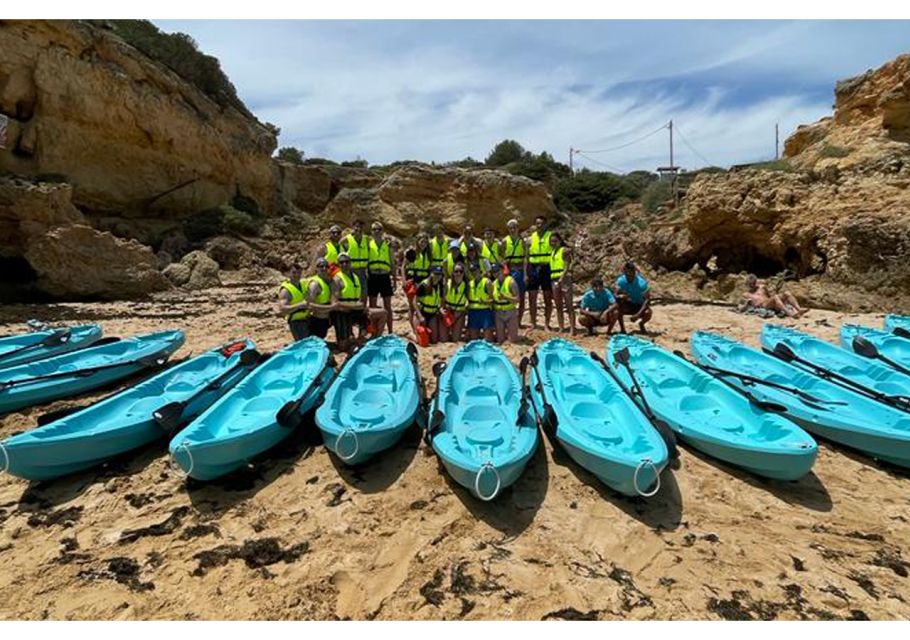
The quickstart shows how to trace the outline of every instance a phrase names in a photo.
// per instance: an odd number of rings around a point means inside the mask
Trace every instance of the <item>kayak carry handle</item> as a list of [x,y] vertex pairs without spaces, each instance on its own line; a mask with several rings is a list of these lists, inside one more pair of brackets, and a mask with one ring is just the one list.
[[[483,501],[488,502],[494,499],[498,494],[501,488],[501,477],[498,471],[491,461],[487,461],[479,469],[475,477],[474,485],[475,495]],[[485,471],[488,470],[494,474],[496,479],[496,483],[493,491],[490,495],[486,496],[483,495],[480,490],[480,480]]]
[[[649,457],[644,457],[637,466],[633,474],[633,488],[639,496],[647,498],[656,495],[660,489],[661,485],[660,475],[660,471]],[[654,470],[655,476],[655,485],[652,491],[642,491],[638,483],[638,477],[641,470],[646,466],[650,466]]]
[[[187,440],[184,440],[170,455],[170,467],[184,478],[188,478],[194,469],[194,459],[190,450],[189,445]],[[189,460],[189,468],[185,472],[177,459],[176,455],[179,450],[184,451]]]
[[[342,461],[346,462],[354,458],[359,453],[359,441],[356,432],[351,428],[349,427],[342,431],[336,440],[335,445],[335,453]],[[348,433],[353,438],[354,448],[348,456],[341,453],[341,446],[340,444],[342,440]]]

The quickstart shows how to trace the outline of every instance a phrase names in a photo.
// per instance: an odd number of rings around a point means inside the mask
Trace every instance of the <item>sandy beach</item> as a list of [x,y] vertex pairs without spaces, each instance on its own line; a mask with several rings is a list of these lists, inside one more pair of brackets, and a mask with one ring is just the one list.
[[[165,440],[89,471],[47,483],[30,483],[4,475],[0,481],[0,619],[905,619],[909,617],[910,474],[824,441],[812,474],[797,483],[763,481],[683,447],[679,469],[664,472],[661,493],[649,500],[623,498],[609,490],[545,440],[518,483],[490,504],[482,503],[454,484],[414,429],[398,446],[360,469],[346,469],[316,441],[310,423],[290,441],[221,482],[188,484],[168,466]],[[0,334],[20,332],[29,317],[60,323],[98,321],[109,336],[169,328],[183,328],[188,338],[177,357],[199,352],[234,336],[251,335],[263,352],[278,349],[289,339],[283,320],[273,314],[273,283],[252,283],[194,293],[168,292],[148,302],[7,305],[0,309]],[[655,308],[653,325],[659,344],[688,351],[687,338],[694,329],[715,330],[757,346],[762,320],[719,307],[666,303]],[[844,321],[880,326],[882,315],[814,311],[792,324],[832,341]],[[0,437],[30,429],[39,413],[104,397],[111,390],[36,407],[0,419]],[[452,354],[455,344],[421,349],[420,364],[432,390],[431,364]],[[585,348],[603,352],[605,336],[575,338]],[[506,348],[515,364],[533,348],[529,344]],[[405,332],[404,300],[398,297],[396,329]],[[538,330],[529,336],[535,344],[549,335]]]

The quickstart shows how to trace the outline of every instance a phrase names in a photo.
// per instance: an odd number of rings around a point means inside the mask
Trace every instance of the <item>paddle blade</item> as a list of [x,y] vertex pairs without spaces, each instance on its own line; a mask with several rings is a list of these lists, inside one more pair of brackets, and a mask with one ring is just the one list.
[[772,350],[772,354],[787,362],[790,362],[797,358],[791,347],[782,342],[778,342]]
[[418,355],[418,351],[416,345],[410,342],[407,345],[406,350],[409,355],[412,359],[416,359]]
[[301,403],[299,400],[286,402],[276,414],[276,420],[280,426],[287,428],[292,428],[298,425],[301,418],[299,411]]
[[49,335],[44,339],[42,341],[42,346],[58,346],[69,341],[71,335],[69,330],[62,330],[64,331],[55,332]]
[[559,423],[558,417],[551,404],[546,404],[544,408],[543,422],[543,426],[545,430],[552,434],[556,433]]
[[435,377],[439,378],[440,376],[446,368],[446,362],[435,362],[432,367],[432,372]]
[[879,357],[879,352],[875,345],[863,336],[857,335],[853,337],[852,346],[854,352],[867,358],[875,359]]
[[153,412],[152,416],[156,424],[165,432],[172,432],[179,426],[185,406],[183,402],[171,402],[161,407]]
[[672,459],[678,458],[679,454],[677,443],[676,435],[667,422],[659,418],[655,418],[652,423],[667,446],[669,457]]
[[520,360],[519,366],[519,370],[523,378],[525,376],[529,363],[529,358],[526,356]]
[[243,366],[254,366],[258,364],[262,358],[262,354],[256,349],[249,349],[242,352],[239,358],[239,363]]
[[753,399],[753,403],[759,408],[765,411],[777,413],[786,413],[789,409],[784,405],[770,401],[754,400]]
[[893,334],[899,337],[910,339],[910,331],[905,328],[901,327],[895,327],[892,331]]
[[619,363],[623,365],[628,365],[630,361],[630,352],[628,348],[629,347],[625,347],[614,353],[614,360]]
[[532,353],[529,358],[529,362],[533,367],[537,367],[539,363],[539,359],[536,352],[532,352]]
[[604,360],[599,354],[594,351],[590,351],[589,353],[590,357],[596,361],[603,366],[606,366],[606,362]]
[[37,426],[44,426],[72,414],[85,408],[84,406],[78,406],[74,407],[70,407],[44,413],[38,416],[37,421]]
[[687,356],[680,350],[675,350],[671,353],[676,356],[684,360],[688,360]]

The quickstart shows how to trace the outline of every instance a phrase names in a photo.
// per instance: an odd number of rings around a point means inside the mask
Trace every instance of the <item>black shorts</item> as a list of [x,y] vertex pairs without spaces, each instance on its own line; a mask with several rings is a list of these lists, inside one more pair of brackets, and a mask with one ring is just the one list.
[[356,311],[334,311],[330,313],[332,323],[334,327],[336,335],[336,340],[345,340],[353,336],[353,328],[358,325],[365,329],[367,326],[367,319],[366,312],[362,310]]
[[634,315],[638,313],[643,305],[643,303],[634,303],[628,300],[620,300],[618,305],[619,307],[619,311],[621,315]]
[[393,294],[391,273],[371,273],[368,277],[368,288],[369,296],[391,297]]
[[310,335],[325,339],[329,329],[332,324],[329,318],[310,317],[309,322],[309,329]]
[[527,291],[533,291],[542,290],[549,291],[552,285],[551,278],[551,272],[550,265],[546,263],[541,263],[537,264],[529,264],[527,278]]
[[310,335],[310,319],[298,319],[296,320],[289,320],[288,325],[294,341],[302,340]]

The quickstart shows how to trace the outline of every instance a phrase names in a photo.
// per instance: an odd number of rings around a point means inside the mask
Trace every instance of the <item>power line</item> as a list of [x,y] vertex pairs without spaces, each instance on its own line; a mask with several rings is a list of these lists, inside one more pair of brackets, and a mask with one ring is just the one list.
[[713,164],[708,160],[691,145],[685,137],[681,131],[677,122],[676,127],[676,131],[686,146],[708,166]]
[[620,174],[624,173],[622,170],[612,166],[589,157],[579,150],[575,150],[574,153],[581,156],[590,162],[608,169],[613,172]]
[[[603,153],[622,149],[642,141],[654,135],[663,130],[668,128],[669,124],[665,124],[660,127],[641,137],[621,145],[605,149],[597,150],[586,150],[585,153]],[[576,153],[581,153],[580,151],[576,150]]]

